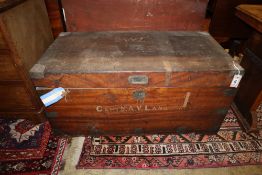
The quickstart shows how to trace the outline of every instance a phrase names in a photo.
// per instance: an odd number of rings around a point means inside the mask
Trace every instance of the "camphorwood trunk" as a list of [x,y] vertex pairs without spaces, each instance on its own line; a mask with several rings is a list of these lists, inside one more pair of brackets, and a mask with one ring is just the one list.
[[237,88],[229,87],[235,74],[243,74],[243,69],[236,63],[231,58],[208,33],[200,32],[89,32],[85,33],[62,33],[49,48],[31,71],[31,75],[40,95],[56,87],[64,87],[67,91],[66,96],[60,101],[47,108],[46,114],[54,128],[65,133],[75,135],[113,135],[150,134],[180,132],[182,133],[192,131],[210,133],[217,132],[228,110],[236,92]]

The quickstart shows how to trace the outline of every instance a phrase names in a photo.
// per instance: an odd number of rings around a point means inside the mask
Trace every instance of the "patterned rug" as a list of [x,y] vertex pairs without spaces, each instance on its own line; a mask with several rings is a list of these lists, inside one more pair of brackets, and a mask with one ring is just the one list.
[[0,162],[5,161],[17,160],[36,159],[41,159],[44,154],[46,146],[48,142],[51,130],[50,126],[51,125],[47,122],[43,124],[35,125],[31,122],[27,120],[22,119],[16,120],[10,120],[0,119]]
[[0,162],[0,175],[13,175],[17,174],[22,175],[57,175],[59,170],[61,166],[61,162],[64,151],[66,146],[67,140],[63,138],[56,137],[52,135],[51,135],[44,153],[44,155],[42,159],[32,160],[24,160],[16,161],[4,162]]
[[[238,166],[245,165],[262,164],[262,128],[258,134],[248,134],[242,131],[232,110],[229,111],[219,131],[216,135],[208,135],[191,133],[187,134],[157,135],[133,136],[112,136],[108,137],[104,136],[98,137],[86,137],[77,167],[79,169],[92,169],[106,168],[110,169],[125,168],[145,169],[160,168],[176,168],[180,169],[187,168],[200,168],[217,167]],[[259,123],[262,127],[262,116],[260,112],[259,119]]]

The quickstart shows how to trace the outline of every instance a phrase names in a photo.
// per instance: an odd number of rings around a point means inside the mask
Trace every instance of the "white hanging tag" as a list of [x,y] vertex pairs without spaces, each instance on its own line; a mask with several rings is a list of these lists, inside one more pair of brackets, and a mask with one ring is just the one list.
[[242,78],[242,75],[238,74],[236,75],[234,75],[233,79],[230,85],[230,87],[232,87],[237,88]]
[[238,70],[238,74],[234,75],[233,79],[230,85],[230,87],[232,87],[237,88],[241,80],[243,75],[241,75],[239,67],[237,66],[238,64],[236,66],[235,61],[233,61],[233,66]]

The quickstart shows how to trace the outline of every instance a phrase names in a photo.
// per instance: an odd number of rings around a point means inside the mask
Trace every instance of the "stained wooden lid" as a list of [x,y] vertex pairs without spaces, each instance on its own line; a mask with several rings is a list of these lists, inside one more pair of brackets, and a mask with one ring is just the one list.
[[25,1],[27,0],[0,0],[0,13],[5,11],[20,4]]
[[208,33],[202,32],[98,32],[72,33],[62,33],[49,48],[31,71],[31,73],[38,73],[37,67],[41,67],[41,72],[45,71],[45,73],[52,74],[67,73],[71,74],[78,73],[137,72],[153,72],[200,71],[232,71],[243,70],[238,64],[233,65],[233,60],[224,50]]

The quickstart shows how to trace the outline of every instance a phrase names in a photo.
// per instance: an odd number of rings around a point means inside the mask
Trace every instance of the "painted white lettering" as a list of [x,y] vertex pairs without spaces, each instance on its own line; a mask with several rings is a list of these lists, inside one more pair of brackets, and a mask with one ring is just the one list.
[[97,112],[103,112],[103,107],[101,106],[97,106],[96,109]]

